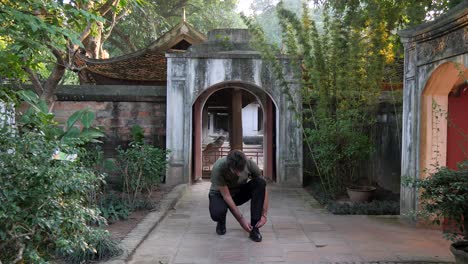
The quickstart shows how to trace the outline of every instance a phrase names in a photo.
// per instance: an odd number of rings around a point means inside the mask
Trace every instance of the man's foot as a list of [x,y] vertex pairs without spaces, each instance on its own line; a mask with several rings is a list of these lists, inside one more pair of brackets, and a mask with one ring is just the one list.
[[217,221],[216,232],[219,235],[224,235],[226,232],[226,226],[225,222],[220,222],[222,221],[218,222]]
[[261,242],[262,240],[262,236],[259,231],[260,230],[256,227],[253,227],[250,233],[250,239],[256,242]]

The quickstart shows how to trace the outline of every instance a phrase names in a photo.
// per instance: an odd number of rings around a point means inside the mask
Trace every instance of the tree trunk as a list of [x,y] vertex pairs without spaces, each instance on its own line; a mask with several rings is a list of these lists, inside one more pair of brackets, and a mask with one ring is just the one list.
[[41,98],[45,100],[50,107],[55,100],[55,92],[60,81],[65,73],[65,66],[60,64],[56,64],[51,74],[43,86],[43,93],[41,94]]
[[86,51],[86,55],[91,58],[94,59],[100,59],[101,53],[101,42],[103,27],[103,23],[99,22],[97,24],[97,30],[96,34],[91,34],[86,37],[83,42]]

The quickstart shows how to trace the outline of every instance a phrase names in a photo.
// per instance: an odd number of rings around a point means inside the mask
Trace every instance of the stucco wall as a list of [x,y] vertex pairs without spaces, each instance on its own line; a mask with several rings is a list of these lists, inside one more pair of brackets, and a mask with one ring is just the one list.
[[[285,185],[302,186],[302,138],[297,121],[290,109],[291,103],[287,99],[273,73],[270,65],[262,61],[259,53],[251,49],[248,44],[249,39],[247,30],[234,30],[219,30],[209,33],[209,40],[205,43],[191,47],[187,53],[179,54],[180,53],[167,54],[168,61],[167,106],[167,147],[172,150],[167,177],[172,183],[191,182],[193,172],[192,167],[193,162],[192,158],[193,134],[192,106],[199,97],[223,88],[238,88],[247,90],[256,96],[259,102],[265,102],[265,96],[271,96],[276,106],[276,128],[277,146],[275,163],[278,183]],[[302,105],[299,89],[299,82],[293,73],[298,71],[291,65],[289,60],[280,58],[286,78],[289,83],[296,107]]]

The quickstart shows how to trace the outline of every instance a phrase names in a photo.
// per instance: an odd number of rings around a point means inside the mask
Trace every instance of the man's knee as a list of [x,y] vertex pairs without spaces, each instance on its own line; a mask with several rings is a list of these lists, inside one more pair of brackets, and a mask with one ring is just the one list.
[[213,221],[217,222],[222,221],[224,221],[226,217],[227,213],[227,207],[222,208],[218,207],[210,207],[210,215]]
[[252,182],[255,188],[260,188],[264,189],[266,186],[266,181],[261,177],[257,177],[252,179]]
[[227,212],[227,205],[224,201],[221,195],[214,195],[210,194],[209,197],[209,209],[212,220],[217,222],[222,221],[225,219]]

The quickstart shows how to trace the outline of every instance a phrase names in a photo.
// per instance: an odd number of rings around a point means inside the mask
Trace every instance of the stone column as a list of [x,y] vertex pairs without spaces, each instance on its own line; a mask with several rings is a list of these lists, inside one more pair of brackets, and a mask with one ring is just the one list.
[[243,149],[242,136],[243,131],[242,130],[242,90],[238,89],[234,89],[233,91],[231,105],[231,125],[232,123],[230,134],[230,141],[231,149],[236,149],[241,150]]
[[264,176],[265,176],[273,180],[277,180],[274,174],[274,165],[273,161],[274,153],[275,149],[274,148],[275,141],[274,140],[274,133],[275,135],[274,126],[275,118],[273,108],[274,106],[270,98],[266,98],[266,107],[264,115],[263,113],[264,119],[264,124],[267,123],[264,127],[264,143],[265,153],[264,158],[265,156],[264,165]]
[[190,133],[191,125],[191,116],[186,114],[186,112],[191,113],[191,107],[186,106],[186,68],[186,59],[174,58],[167,55],[167,60],[168,78],[167,76],[166,132],[166,148],[170,150],[169,159],[166,175],[166,184],[173,185],[189,181],[189,170],[190,166],[189,154],[191,151]]

